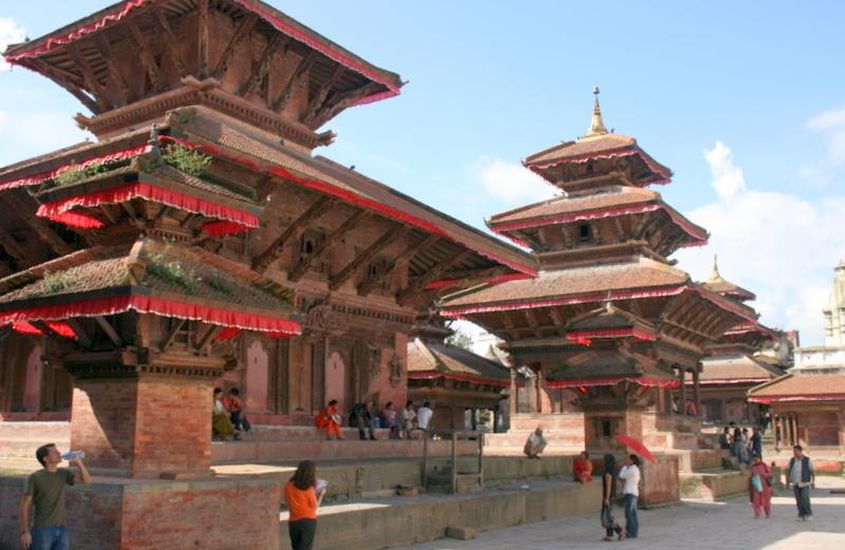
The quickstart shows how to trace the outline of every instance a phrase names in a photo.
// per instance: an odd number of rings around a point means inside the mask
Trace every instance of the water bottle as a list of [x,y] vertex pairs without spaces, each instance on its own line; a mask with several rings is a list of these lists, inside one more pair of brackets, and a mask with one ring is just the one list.
[[85,451],[67,451],[61,455],[61,458],[66,461],[70,462],[77,459],[85,459]]

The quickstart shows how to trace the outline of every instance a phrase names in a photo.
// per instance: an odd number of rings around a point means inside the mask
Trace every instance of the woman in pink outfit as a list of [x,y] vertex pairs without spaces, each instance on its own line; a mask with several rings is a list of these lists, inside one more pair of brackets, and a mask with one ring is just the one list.
[[755,456],[749,474],[749,495],[753,507],[755,519],[759,519],[761,508],[765,513],[767,519],[771,516],[772,481],[772,475],[770,467],[762,461],[761,456]]

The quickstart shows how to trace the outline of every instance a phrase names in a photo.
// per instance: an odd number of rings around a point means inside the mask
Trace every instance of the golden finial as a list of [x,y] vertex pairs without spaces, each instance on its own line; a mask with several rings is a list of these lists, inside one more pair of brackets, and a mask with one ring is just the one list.
[[718,255],[714,253],[713,271],[711,275],[710,280],[711,282],[720,280],[721,278],[718,267]]
[[598,95],[599,97],[600,90],[597,85],[593,87],[594,101],[594,108],[590,127],[587,132],[583,137],[591,137],[603,135],[609,133],[603,123]]

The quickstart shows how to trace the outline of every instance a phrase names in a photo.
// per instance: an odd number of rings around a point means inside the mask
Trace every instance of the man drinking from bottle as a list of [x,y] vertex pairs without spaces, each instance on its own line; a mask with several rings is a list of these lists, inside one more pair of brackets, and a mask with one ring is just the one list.
[[[44,468],[29,475],[20,510],[20,539],[22,547],[37,550],[69,550],[69,544],[65,524],[65,489],[67,485],[74,485],[77,475],[70,469],[57,467],[63,458],[54,444],[40,446],[36,451],[36,458]],[[79,471],[79,481],[84,484],[90,483],[91,478],[79,455],[75,455],[69,460]],[[30,503],[34,508],[34,517],[32,528],[29,527],[29,513]]]

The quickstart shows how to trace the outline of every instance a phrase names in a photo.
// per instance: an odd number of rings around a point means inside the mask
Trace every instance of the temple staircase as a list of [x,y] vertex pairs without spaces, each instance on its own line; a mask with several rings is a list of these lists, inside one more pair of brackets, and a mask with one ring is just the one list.
[[505,433],[485,434],[485,454],[489,456],[522,456],[525,443],[528,437],[537,427],[541,427],[548,442],[547,446],[543,453],[544,456],[558,456],[575,455],[584,450],[584,417],[582,413],[520,413],[510,416],[510,429]]

